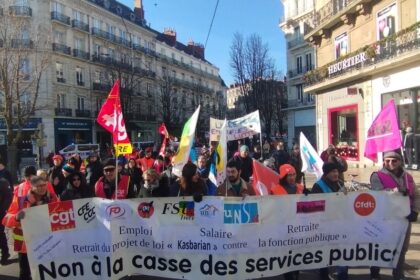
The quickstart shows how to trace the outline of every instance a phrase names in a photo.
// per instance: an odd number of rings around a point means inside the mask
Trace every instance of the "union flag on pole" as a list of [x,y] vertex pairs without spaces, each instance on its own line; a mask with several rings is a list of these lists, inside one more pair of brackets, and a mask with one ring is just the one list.
[[398,123],[397,118],[394,99],[391,99],[382,109],[373,121],[367,133],[364,155],[368,158],[376,162],[377,160],[377,153],[381,152],[390,151],[400,148],[402,145],[401,137]]
[[280,177],[279,174],[267,167],[255,160],[253,160],[253,187],[255,192],[257,196],[262,196],[271,194],[271,189],[277,185]]
[[165,154],[165,152],[167,141],[168,137],[169,139],[169,134],[164,123],[163,122],[159,128],[159,133],[164,136],[161,147],[159,153],[163,158]]
[[119,90],[119,79],[114,84],[109,94],[107,99],[101,108],[97,118],[97,122],[105,129],[109,132],[113,134],[113,141],[116,153],[116,156],[132,153],[132,146],[126,131],[125,124],[122,113],[121,106]]

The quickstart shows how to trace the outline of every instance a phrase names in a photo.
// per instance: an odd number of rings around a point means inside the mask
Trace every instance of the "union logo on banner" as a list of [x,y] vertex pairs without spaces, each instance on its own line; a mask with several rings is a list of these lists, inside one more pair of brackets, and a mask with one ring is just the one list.
[[61,202],[57,202],[48,204],[49,215],[51,228],[52,232],[62,230],[71,229],[76,227],[75,216],[73,206],[73,201],[63,201]]

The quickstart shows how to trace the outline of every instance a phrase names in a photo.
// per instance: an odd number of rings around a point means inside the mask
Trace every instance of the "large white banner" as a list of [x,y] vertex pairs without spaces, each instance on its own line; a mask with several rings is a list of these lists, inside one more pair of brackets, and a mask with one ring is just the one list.
[[[260,121],[259,112],[258,110],[240,118],[235,119],[231,120],[227,120],[227,140],[229,141],[247,138],[256,134],[261,133],[261,126]],[[219,141],[220,131],[223,125],[224,120],[214,119],[216,118],[210,118],[210,141]]]
[[23,227],[33,279],[118,279],[126,275],[140,274],[171,278],[194,279],[246,279],[279,275],[289,271],[319,268],[329,266],[369,266],[392,267],[396,265],[408,223],[405,217],[409,212],[408,198],[392,192],[356,192],[347,194],[326,194],[250,197],[240,198],[206,197],[199,203],[192,202],[191,197],[177,198],[157,198],[113,201],[96,198],[63,202],[26,209]]

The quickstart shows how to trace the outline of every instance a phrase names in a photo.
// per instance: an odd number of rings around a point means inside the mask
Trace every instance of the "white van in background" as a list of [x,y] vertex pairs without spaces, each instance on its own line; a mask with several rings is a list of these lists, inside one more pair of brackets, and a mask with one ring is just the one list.
[[66,160],[70,158],[73,154],[79,154],[80,156],[83,160],[87,158],[92,152],[95,152],[99,154],[99,144],[72,144],[68,146],[59,151],[59,152],[65,159]]

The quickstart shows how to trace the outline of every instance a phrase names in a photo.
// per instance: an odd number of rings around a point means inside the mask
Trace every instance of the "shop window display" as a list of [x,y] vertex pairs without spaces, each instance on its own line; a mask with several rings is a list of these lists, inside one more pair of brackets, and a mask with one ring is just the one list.
[[330,140],[329,142],[335,146],[338,155],[348,160],[358,160],[359,158],[358,128],[357,105],[350,105],[346,106],[337,108],[333,108],[329,110]]

